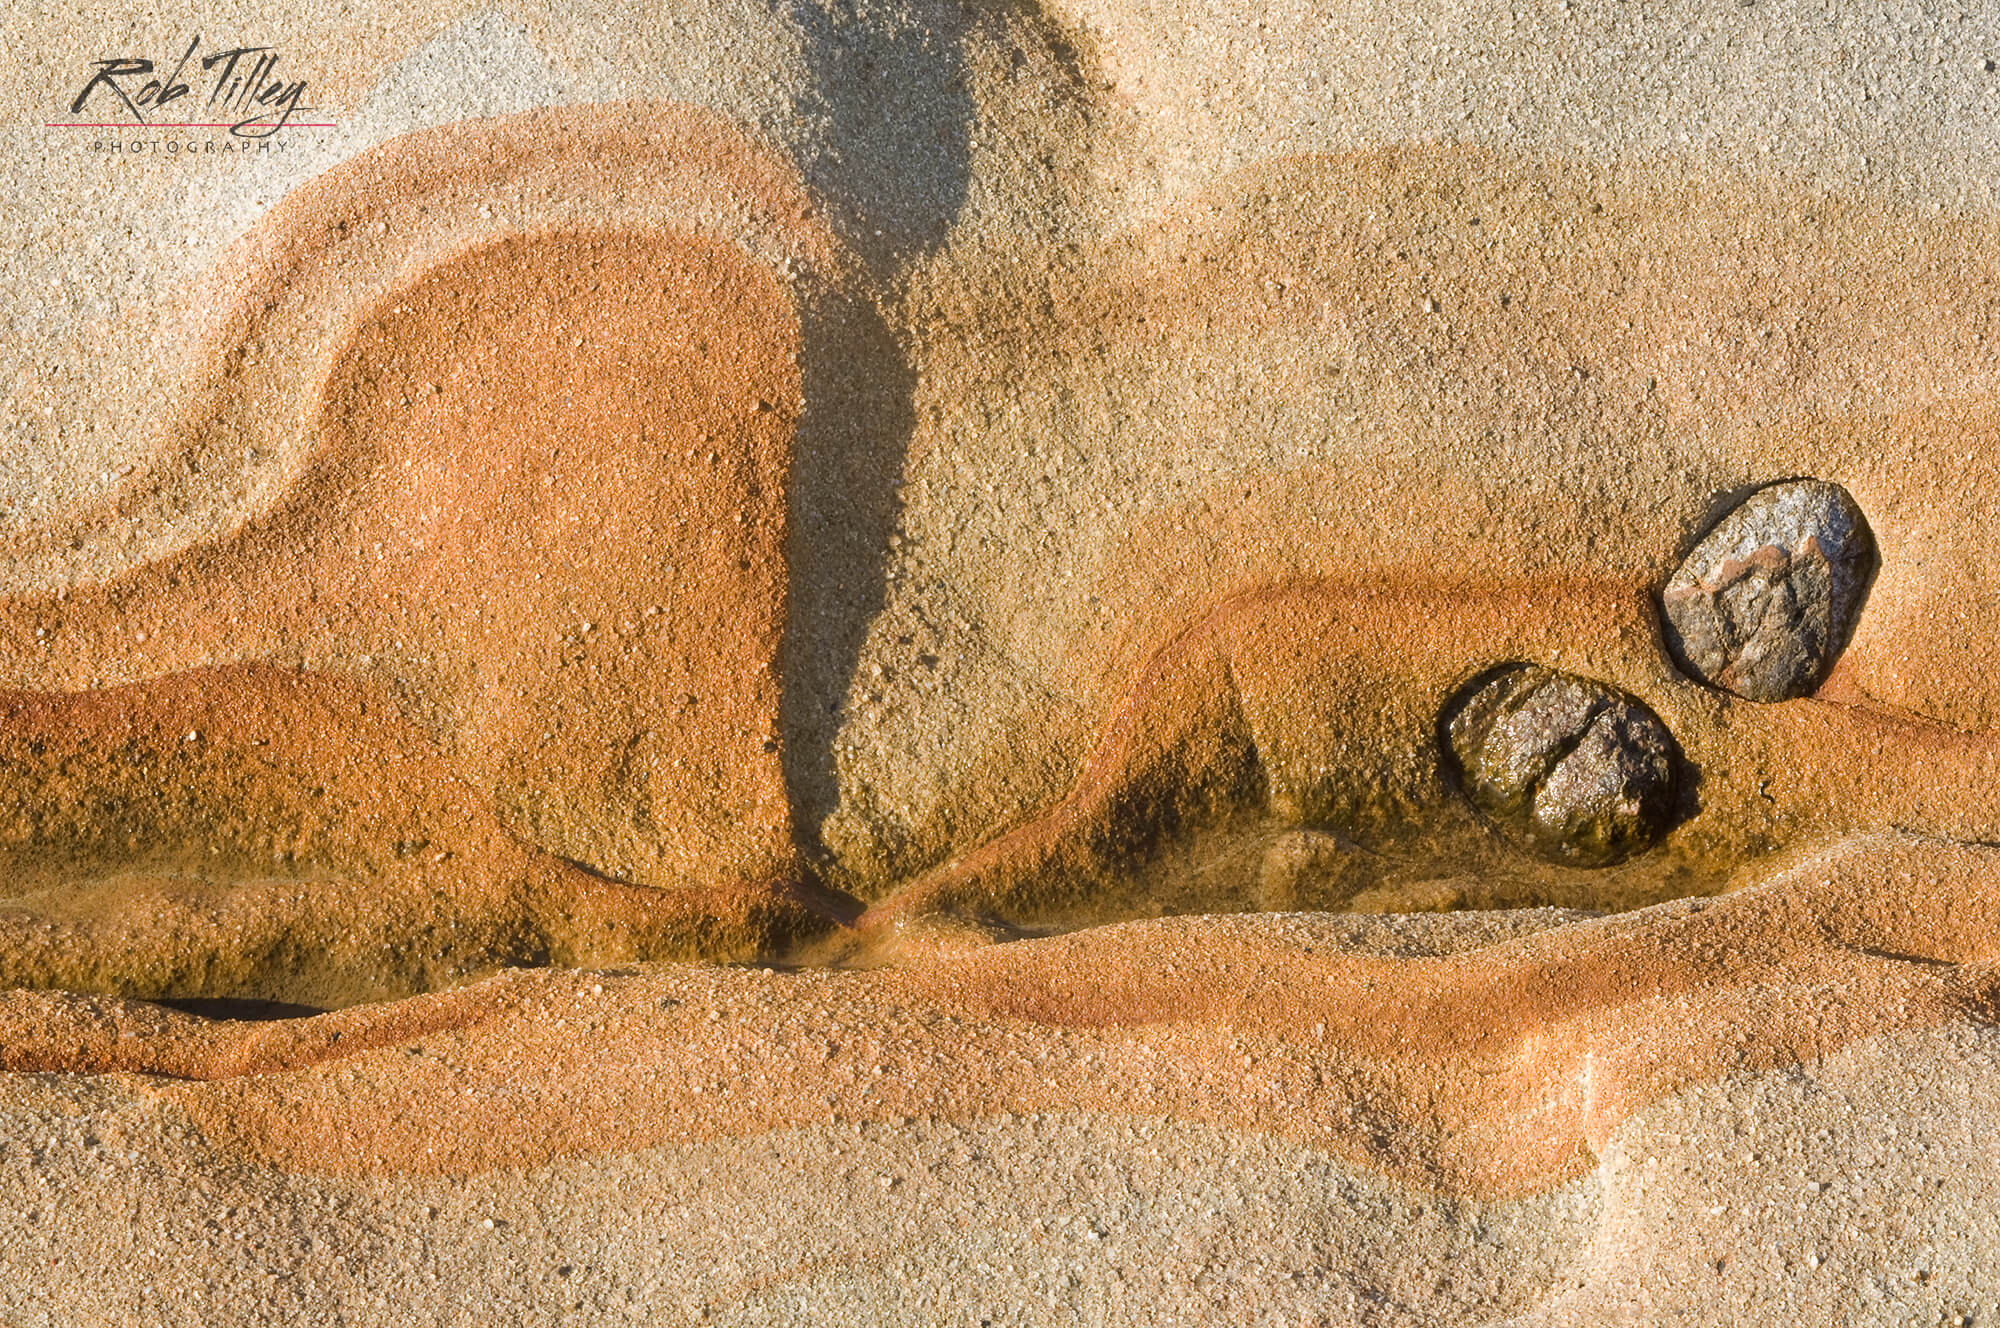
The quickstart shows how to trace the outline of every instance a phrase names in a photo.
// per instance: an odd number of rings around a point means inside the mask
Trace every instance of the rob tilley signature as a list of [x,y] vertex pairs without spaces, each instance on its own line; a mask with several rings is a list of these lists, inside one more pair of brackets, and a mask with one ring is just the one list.
[[96,71],[69,106],[70,114],[81,114],[89,104],[115,100],[139,125],[149,124],[148,112],[156,115],[172,103],[197,92],[183,76],[190,75],[209,92],[201,106],[214,108],[214,113],[245,116],[229,126],[233,134],[244,137],[268,137],[283,128],[295,114],[316,109],[302,104],[308,86],[304,79],[288,82],[275,77],[279,56],[272,47],[234,47],[201,58],[193,71],[189,69],[202,39],[197,34],[166,78],[154,77],[155,65],[151,60],[125,57],[94,61]]

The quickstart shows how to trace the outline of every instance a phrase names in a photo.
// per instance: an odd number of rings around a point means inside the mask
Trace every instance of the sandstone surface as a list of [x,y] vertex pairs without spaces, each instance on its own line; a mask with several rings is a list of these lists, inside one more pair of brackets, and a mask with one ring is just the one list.
[[2000,1041],[2000,554],[1986,527],[2000,497],[2000,20],[1982,12],[1813,5],[888,0],[882,3],[373,0],[200,15],[199,50],[267,44],[310,112],[266,136],[178,125],[158,107],[74,100],[105,58],[177,59],[196,20],[85,1],[8,12],[11,173],[0,220],[0,1323],[1983,1323],[2000,1316]]

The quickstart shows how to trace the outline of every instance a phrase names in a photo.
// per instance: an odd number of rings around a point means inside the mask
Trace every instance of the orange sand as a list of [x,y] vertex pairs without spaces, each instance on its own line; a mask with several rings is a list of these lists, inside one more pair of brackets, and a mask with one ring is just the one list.
[[1371,957],[1286,925],[1228,930],[1196,921],[1131,924],[870,972],[778,974],[739,969],[511,974],[459,991],[275,1025],[222,1025],[127,1002],[23,993],[4,998],[6,1068],[151,1074],[146,1090],[186,1109],[218,1147],[287,1168],[325,1173],[472,1172],[839,1120],[972,1119],[1010,1112],[1130,1112],[1309,1140],[1416,1185],[1491,1196],[1542,1189],[1575,1171],[1629,1113],[1679,1086],[1734,1071],[1800,1064],[1889,1029],[1991,1014],[2000,998],[1990,942],[2000,898],[1993,854],[1910,839],[1879,839],[1833,854],[1750,891],[1567,926],[1437,959]]

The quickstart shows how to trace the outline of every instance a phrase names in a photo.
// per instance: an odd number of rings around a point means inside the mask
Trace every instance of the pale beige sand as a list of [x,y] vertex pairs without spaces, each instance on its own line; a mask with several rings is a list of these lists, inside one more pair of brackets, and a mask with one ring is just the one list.
[[[202,1135],[177,1104],[128,1077],[20,1076],[11,1081],[0,1152],[7,1278],[0,1303],[21,1324],[333,1319],[367,1323],[894,1322],[1652,1323],[1793,1317],[1810,1322],[1976,1322],[1994,1309],[1993,1152],[1985,1140],[1999,1067],[1989,1027],[1955,1022],[1868,1037],[1809,1065],[1732,1073],[1657,1099],[1610,1130],[1578,1176],[1534,1195],[1481,1202],[1392,1183],[1342,1154],[1297,1139],[1147,1111],[997,1111],[813,1123],[464,1175],[344,1176],[260,1165]],[[607,1002],[571,980],[543,1021],[617,1063],[600,1029]],[[694,997],[688,1015],[737,1023],[744,1003]],[[427,1034],[411,1042],[419,1066],[459,1053]],[[429,1137],[422,1117],[399,1122],[412,1140]],[[600,978],[607,995],[636,979]]]

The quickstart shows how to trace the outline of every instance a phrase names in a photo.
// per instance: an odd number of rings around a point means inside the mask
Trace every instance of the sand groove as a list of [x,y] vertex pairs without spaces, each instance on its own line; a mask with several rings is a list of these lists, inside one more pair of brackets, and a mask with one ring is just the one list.
[[[1311,1141],[1410,1183],[1476,1196],[1534,1192],[1578,1171],[1629,1112],[1679,1087],[1730,1072],[1804,1063],[1888,1029],[1991,1016],[2000,1006],[1991,946],[2000,880],[1992,852],[1894,836],[1855,843],[1748,891],[1565,926],[1440,957],[1383,958],[1315,935],[1309,919],[1249,920],[1223,933],[1192,920],[1126,924],[872,972],[776,974],[743,969],[516,974],[448,994],[273,1026],[216,1024],[124,1002],[43,994],[9,998],[8,1069],[124,1071],[202,1081],[151,1088],[191,1112],[214,1141],[286,1167],[328,1172],[471,1171],[841,1120],[954,1119],[1061,1110],[1152,1114]],[[1914,875],[1934,884],[1921,894],[1896,889]]]
[[[1770,708],[1724,696],[1677,676],[1658,649],[1656,609],[1641,582],[1483,582],[1403,578],[1387,583],[1317,579],[1250,590],[1226,599],[1148,657],[1119,696],[1075,782],[1056,804],[887,897],[860,925],[874,931],[942,910],[1020,921],[1108,917],[1119,907],[1144,909],[1148,855],[1160,835],[1250,819],[1322,831],[1355,848],[1333,886],[1345,895],[1309,898],[1335,907],[1366,889],[1374,907],[1419,906],[1430,880],[1477,872],[1480,884],[1457,896],[1464,906],[1619,907],[1714,890],[1752,878],[1758,863],[1820,843],[1889,830],[1982,842],[2000,834],[2000,802],[1982,795],[2000,775],[2000,740],[1874,705],[1830,697]],[[1666,845],[1616,869],[1588,871],[1543,866],[1474,821],[1439,758],[1438,718],[1457,688],[1497,664],[1540,660],[1553,648],[1654,705],[1682,740],[1696,785]],[[1892,771],[1875,763],[1886,751],[1897,754]]]

